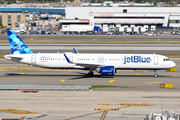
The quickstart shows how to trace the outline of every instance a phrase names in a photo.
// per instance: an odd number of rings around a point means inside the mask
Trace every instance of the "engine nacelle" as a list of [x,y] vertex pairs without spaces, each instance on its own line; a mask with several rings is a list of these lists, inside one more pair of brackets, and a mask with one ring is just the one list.
[[115,67],[113,66],[103,66],[105,67],[100,67],[100,71],[101,75],[108,76],[114,75],[115,71]]

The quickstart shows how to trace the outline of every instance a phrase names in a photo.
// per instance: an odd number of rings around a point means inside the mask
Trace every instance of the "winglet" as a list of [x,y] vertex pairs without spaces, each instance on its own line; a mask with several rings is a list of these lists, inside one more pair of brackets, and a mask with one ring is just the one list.
[[76,54],[78,54],[79,53],[74,47],[73,49]]
[[63,53],[68,63],[74,63],[70,61],[68,57],[67,57],[65,53]]

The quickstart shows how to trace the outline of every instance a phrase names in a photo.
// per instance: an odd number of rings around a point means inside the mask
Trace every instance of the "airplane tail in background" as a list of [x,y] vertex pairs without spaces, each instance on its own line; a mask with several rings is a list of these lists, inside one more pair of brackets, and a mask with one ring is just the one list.
[[15,32],[16,31],[11,30],[7,30],[7,33],[8,37],[11,50],[12,54],[34,54],[34,52],[30,50],[27,46],[22,40]]

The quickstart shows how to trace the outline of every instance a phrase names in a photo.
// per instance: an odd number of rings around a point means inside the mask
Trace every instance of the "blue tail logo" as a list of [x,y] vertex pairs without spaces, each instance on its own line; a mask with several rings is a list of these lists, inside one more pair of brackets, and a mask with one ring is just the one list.
[[16,31],[11,30],[7,30],[7,33],[9,41],[12,54],[34,54],[34,52],[30,50],[27,46],[22,40],[15,32]]

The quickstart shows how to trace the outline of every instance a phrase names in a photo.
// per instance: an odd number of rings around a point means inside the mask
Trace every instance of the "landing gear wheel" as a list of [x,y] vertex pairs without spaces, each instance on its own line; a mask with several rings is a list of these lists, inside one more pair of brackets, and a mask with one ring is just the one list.
[[157,72],[158,71],[154,70],[154,74],[155,72],[154,77],[158,77]]
[[154,77],[158,77],[157,73],[156,75],[155,73]]
[[91,72],[87,74],[88,77],[92,77],[93,76],[93,72]]
[[91,68],[89,68],[89,73],[87,75],[88,77],[92,77],[93,75],[93,69]]

